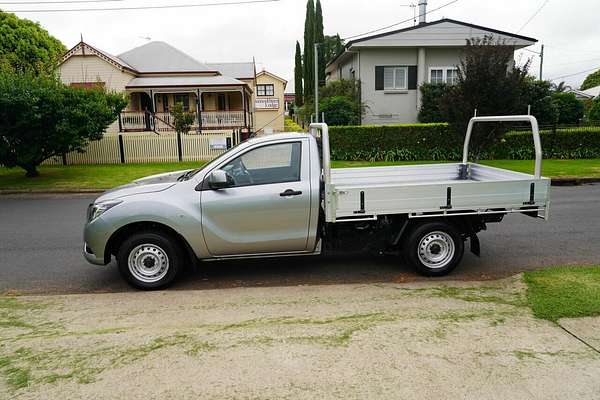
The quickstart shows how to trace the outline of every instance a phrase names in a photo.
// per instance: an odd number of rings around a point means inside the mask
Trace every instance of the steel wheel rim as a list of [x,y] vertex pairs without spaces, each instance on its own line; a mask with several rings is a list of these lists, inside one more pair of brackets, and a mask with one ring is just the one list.
[[429,233],[423,237],[419,243],[418,250],[418,257],[420,262],[428,268],[437,269],[446,267],[452,260],[455,254],[455,246],[454,241],[448,233],[441,231],[435,231]]
[[169,259],[165,251],[157,245],[148,243],[136,246],[135,248],[130,251],[128,259],[128,267],[131,274],[138,280],[145,283],[154,283],[159,281],[165,277],[169,269]]

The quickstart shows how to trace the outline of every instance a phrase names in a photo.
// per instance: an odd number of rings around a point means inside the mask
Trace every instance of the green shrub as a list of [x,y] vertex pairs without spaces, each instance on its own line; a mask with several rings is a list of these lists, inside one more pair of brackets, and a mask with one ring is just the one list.
[[[425,160],[445,160],[456,161],[461,159],[463,142],[458,135],[451,133],[448,124],[412,124],[407,125],[371,126],[339,126],[330,128],[330,138],[332,159],[350,161],[402,161]],[[582,127],[570,129],[560,129],[555,132],[543,130],[540,134],[545,158],[572,159],[600,158],[600,127]],[[494,146],[481,154],[481,159],[533,159],[535,155],[531,131],[509,132]]]
[[576,124],[583,118],[584,112],[584,104],[576,98],[575,93],[553,93],[552,98],[558,110],[558,124]]
[[333,126],[348,125],[352,125],[360,123],[360,104],[345,97],[341,96],[335,96],[323,99],[320,103],[320,110],[325,116],[325,120],[328,124]]
[[284,126],[285,132],[303,132],[304,130],[303,128],[292,119],[286,117],[284,121]]
[[588,116],[589,121],[594,122],[600,122],[600,98],[596,98],[592,103],[589,109]]
[[424,123],[445,122],[440,109],[440,100],[448,91],[450,85],[444,84],[438,84],[424,83],[420,88],[422,99],[422,104],[418,116],[418,120]]

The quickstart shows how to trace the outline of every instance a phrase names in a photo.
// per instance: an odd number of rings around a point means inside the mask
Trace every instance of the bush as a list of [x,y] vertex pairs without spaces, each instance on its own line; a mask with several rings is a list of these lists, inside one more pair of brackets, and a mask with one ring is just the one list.
[[418,120],[423,123],[444,122],[444,118],[440,110],[440,100],[448,91],[449,86],[446,84],[436,84],[426,83],[421,85],[420,89],[422,96],[422,104],[419,111]]
[[284,128],[285,132],[303,132],[304,130],[303,128],[292,119],[286,117],[284,121]]
[[350,125],[355,125],[360,123],[360,105],[346,97],[340,96],[324,98],[320,103],[320,110],[325,116],[325,120],[328,124],[333,126]]
[[[457,161],[462,159],[462,151],[463,141],[457,134],[453,134],[447,124],[415,124],[411,125],[367,126],[343,126],[330,128],[330,136],[332,159],[350,161],[394,161],[439,160]],[[570,129],[560,129],[556,132],[543,130],[540,134],[545,158],[573,159],[584,158],[600,158],[600,127],[583,127]],[[535,155],[531,131],[509,132],[495,145],[481,154],[481,159],[533,159]]]
[[600,98],[596,98],[592,103],[592,104],[589,110],[588,117],[589,121],[594,122],[600,122]]
[[410,124],[406,125],[372,126],[342,126],[330,128],[330,140],[333,159],[353,161],[361,160],[374,161],[440,160],[456,160],[461,157],[462,145],[456,136],[451,133],[447,124]]
[[575,124],[579,123],[584,114],[584,103],[576,99],[575,93],[553,93],[552,98],[558,110],[558,124]]
[[119,94],[110,94],[101,89],[82,89],[65,86],[56,79],[15,73],[0,73],[0,163],[10,168],[17,166],[23,168],[29,177],[38,176],[37,166],[47,159],[73,151],[83,151],[90,141],[101,139],[105,130],[117,117],[126,104],[125,98]]

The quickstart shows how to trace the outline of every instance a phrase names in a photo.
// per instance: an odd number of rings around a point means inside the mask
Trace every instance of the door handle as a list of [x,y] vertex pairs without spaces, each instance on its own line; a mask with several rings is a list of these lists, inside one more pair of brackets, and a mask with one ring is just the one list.
[[281,195],[279,196],[284,197],[297,196],[302,194],[302,191],[295,191],[291,189],[289,189],[285,191],[279,194]]

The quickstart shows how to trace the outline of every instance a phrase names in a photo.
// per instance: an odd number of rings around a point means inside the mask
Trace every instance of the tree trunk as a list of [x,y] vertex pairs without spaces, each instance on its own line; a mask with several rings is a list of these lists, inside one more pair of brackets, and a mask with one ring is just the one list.
[[26,177],[31,178],[40,176],[36,166],[26,166],[22,167],[26,170]]

